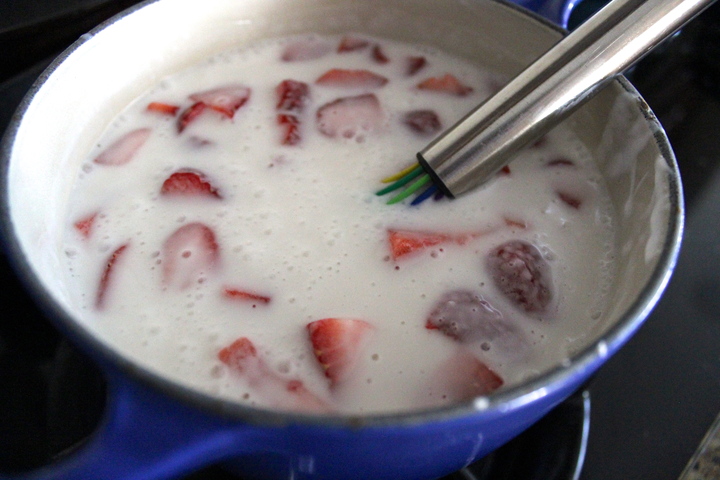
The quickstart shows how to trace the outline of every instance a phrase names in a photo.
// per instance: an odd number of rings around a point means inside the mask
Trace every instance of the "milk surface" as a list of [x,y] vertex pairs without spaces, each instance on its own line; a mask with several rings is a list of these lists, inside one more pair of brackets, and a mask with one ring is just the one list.
[[[615,244],[613,215],[603,181],[587,151],[568,127],[558,127],[537,144],[523,150],[508,168],[485,186],[455,200],[428,201],[418,207],[385,204],[387,198],[375,196],[380,180],[412,163],[415,155],[434,137],[413,132],[402,120],[409,110],[432,110],[446,129],[501,86],[503,78],[425,46],[408,45],[359,35],[369,46],[338,54],[341,37],[299,37],[270,40],[215,56],[201,64],[166,79],[126,108],[107,129],[79,171],[67,220],[65,247],[68,279],[83,313],[82,323],[140,365],[194,389],[229,400],[280,409],[306,409],[307,404],[222,363],[217,353],[240,338],[250,339],[270,377],[299,383],[330,412],[370,413],[403,411],[461,401],[456,393],[443,391],[444,370],[457,358],[477,358],[503,380],[503,389],[560,363],[584,344],[586,332],[602,315],[614,271]],[[548,266],[552,299],[542,312],[527,312],[501,292],[487,266],[487,258],[498,245],[519,239],[535,246]],[[373,326],[348,379],[332,385],[317,360],[305,325],[323,318],[360,319]],[[426,326],[427,319],[447,292],[472,291],[490,305],[501,321],[502,336],[461,341]],[[206,226],[215,234],[217,261],[186,286],[165,281],[164,244],[176,229],[196,222]],[[330,137],[319,131],[317,111],[331,101],[371,93],[382,108],[382,122],[369,130]],[[251,96],[231,117],[207,110],[178,132],[178,116],[193,104],[192,94],[231,84],[247,86]],[[286,78],[308,83],[310,99],[298,115],[300,140],[296,145],[282,145],[275,88]],[[182,168],[202,172],[217,191],[218,196],[170,197],[159,193],[167,177]],[[394,260],[387,236],[390,230],[441,233],[453,239]],[[94,160],[125,133],[149,128],[149,136],[125,165],[104,165]],[[339,87],[315,82],[330,69],[368,70],[389,80],[382,86]],[[463,96],[417,88],[420,82],[450,73],[473,90]],[[318,50],[307,58],[283,62],[287,50],[310,41]],[[100,309],[96,298],[111,256],[121,246],[125,247],[112,266]],[[255,293],[271,301],[249,301],[222,295],[228,287]],[[146,109],[152,101],[181,107],[174,115]],[[407,58],[424,57],[426,63],[419,71],[408,75]],[[94,214],[92,232],[84,236],[74,224]],[[380,45],[386,63],[373,56],[373,46]]]

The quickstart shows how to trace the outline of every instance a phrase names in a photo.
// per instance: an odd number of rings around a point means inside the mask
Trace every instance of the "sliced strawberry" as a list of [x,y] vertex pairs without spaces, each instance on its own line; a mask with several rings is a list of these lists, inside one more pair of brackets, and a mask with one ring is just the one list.
[[317,84],[326,86],[348,88],[376,88],[384,86],[388,81],[388,79],[380,75],[365,69],[358,69],[354,70],[346,69],[331,69],[326,72],[316,80]]
[[256,347],[248,338],[242,337],[218,351],[218,359],[232,370],[246,379],[250,387],[272,405],[279,408],[287,408],[297,410],[322,413],[332,411],[327,403],[307,389],[301,381],[296,379],[286,379],[270,368],[267,364],[259,355]]
[[277,121],[282,129],[281,144],[286,145],[296,145],[301,141],[300,128],[300,121],[295,115],[287,114],[277,114]]
[[352,138],[363,133],[372,132],[380,129],[385,121],[385,115],[376,96],[372,94],[365,94],[360,96],[339,98],[320,107],[316,113],[317,127],[321,133],[330,137]]
[[148,139],[151,133],[151,129],[147,128],[141,128],[129,132],[122,136],[108,147],[99,155],[94,160],[94,162],[102,165],[115,166],[123,165],[132,160],[138,151]]
[[281,82],[276,88],[276,93],[278,100],[275,108],[279,111],[297,112],[298,113],[302,112],[309,98],[309,86],[304,82],[288,79]]
[[558,189],[557,194],[559,199],[567,205],[576,210],[580,208],[582,204],[582,200],[575,195],[571,193],[564,191],[559,191]]
[[182,289],[188,287],[210,271],[215,267],[219,257],[219,248],[213,230],[201,223],[189,223],[179,228],[167,238],[163,246],[162,256],[163,268],[163,283]]
[[332,51],[333,47],[324,41],[311,39],[304,40],[300,40],[287,45],[283,50],[281,54],[281,60],[286,62],[307,61],[316,59],[324,56]]
[[341,40],[337,50],[338,53],[344,53],[351,52],[363,49],[369,46],[369,41],[365,39],[360,37],[350,36],[344,36]]
[[384,52],[380,45],[375,45],[372,50],[371,55],[373,60],[377,63],[381,64],[385,64],[389,62],[389,59]]
[[514,304],[526,312],[544,312],[551,301],[552,296],[550,268],[537,247],[523,240],[511,240],[497,247],[490,252],[486,261],[487,268],[497,288]]
[[257,303],[265,304],[269,304],[271,300],[270,296],[263,295],[255,293],[245,290],[241,290],[236,288],[230,287],[225,287],[223,291],[223,295],[228,298],[240,300],[249,302],[253,304],[252,306],[255,307]]
[[388,239],[390,244],[392,257],[395,261],[402,257],[417,252],[426,248],[438,245],[453,240],[450,235],[438,233],[403,230],[388,230]]
[[107,292],[111,282],[113,273],[122,254],[126,251],[128,244],[123,244],[114,251],[108,258],[105,264],[105,267],[101,276],[96,296],[95,306],[97,310],[102,310],[105,306]]
[[511,168],[507,165],[506,165],[502,167],[498,172],[499,175],[507,176],[511,175]]
[[403,118],[403,123],[409,127],[413,131],[422,135],[431,135],[439,131],[442,127],[439,118],[435,112],[431,110],[412,110],[414,111],[407,112]]
[[188,126],[188,125],[194,121],[204,112],[207,107],[206,103],[200,102],[196,102],[181,113],[177,125],[178,133],[182,133]]
[[415,57],[408,57],[406,61],[406,76],[413,76],[427,65],[427,61],[425,57],[421,56]]
[[473,91],[473,88],[463,84],[454,76],[450,74],[446,74],[442,77],[431,77],[421,82],[417,85],[417,89],[442,92],[457,96],[465,96],[469,94]]
[[326,318],[308,323],[307,328],[317,361],[323,367],[325,376],[329,378],[332,386],[338,385],[350,377],[360,358],[365,341],[374,328],[366,321],[357,319],[337,318]]
[[178,196],[207,196],[217,198],[222,198],[217,188],[213,186],[205,174],[197,170],[191,169],[182,169],[173,173],[164,181],[160,191],[161,195]]
[[175,116],[180,108],[179,106],[160,102],[152,102],[147,105],[146,110],[152,112],[158,113],[171,116]]
[[91,214],[78,220],[74,223],[74,227],[80,234],[84,239],[88,239],[92,234],[94,223],[97,217],[97,211]]
[[490,394],[499,388],[504,384],[502,377],[495,372],[483,362],[469,352],[462,350],[441,364],[434,377],[436,384],[432,390],[442,397],[446,402],[456,402]]
[[524,220],[508,217],[507,216],[503,218],[505,224],[509,227],[515,229],[524,229],[528,228],[527,222],[524,221]]
[[233,118],[235,112],[247,102],[250,97],[251,91],[248,87],[241,85],[228,85],[221,87],[192,94],[189,98],[195,102],[200,102],[229,118]]

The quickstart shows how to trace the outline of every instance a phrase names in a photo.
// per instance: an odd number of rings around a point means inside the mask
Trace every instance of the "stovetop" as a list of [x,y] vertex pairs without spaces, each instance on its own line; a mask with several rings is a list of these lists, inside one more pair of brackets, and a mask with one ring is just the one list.
[[[687,216],[684,240],[676,271],[663,298],[638,333],[581,390],[520,437],[468,469],[449,476],[447,480],[474,479],[539,479],[622,480],[631,479],[676,480],[720,409],[720,241],[715,231],[720,221],[720,4],[712,7],[627,74],[666,128],[678,159],[684,186]],[[55,331],[16,282],[4,257],[0,256],[0,275],[3,312],[0,329],[0,474],[46,464],[93,431],[102,413],[105,385],[97,369]],[[85,31],[138,0],[15,0],[0,3],[0,132],[4,130],[23,95],[52,58]],[[235,478],[218,467],[211,467],[186,477],[192,480]],[[576,10],[570,26],[582,20],[602,0],[584,0]]]

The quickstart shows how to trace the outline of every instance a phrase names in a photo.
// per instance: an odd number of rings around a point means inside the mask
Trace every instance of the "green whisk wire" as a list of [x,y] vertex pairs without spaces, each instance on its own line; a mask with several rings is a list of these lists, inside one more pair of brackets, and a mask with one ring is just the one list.
[[[388,201],[387,204],[390,205],[395,204],[401,202],[411,195],[416,192],[430,181],[429,175],[425,174],[416,181],[416,182],[412,184],[405,190],[399,194]],[[420,169],[419,172],[423,172]]]

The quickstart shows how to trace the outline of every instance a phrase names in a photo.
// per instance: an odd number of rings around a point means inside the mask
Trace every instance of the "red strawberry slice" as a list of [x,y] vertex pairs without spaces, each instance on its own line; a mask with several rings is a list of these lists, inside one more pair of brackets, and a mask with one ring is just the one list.
[[487,268],[497,288],[516,306],[527,312],[544,312],[552,299],[552,295],[550,268],[540,252],[534,245],[522,240],[512,240],[498,246],[489,253],[486,262]]
[[281,60],[286,62],[307,61],[316,59],[324,56],[332,51],[333,47],[329,44],[320,40],[308,39],[294,42],[286,46],[281,53]]
[[263,295],[244,290],[239,289],[231,287],[225,287],[223,291],[224,296],[228,298],[241,300],[252,303],[253,309],[258,303],[263,304],[269,304],[271,300],[270,296]]
[[161,102],[152,102],[147,105],[146,110],[152,112],[159,113],[164,115],[175,116],[178,111],[180,107],[176,105],[173,105]]
[[178,133],[182,133],[188,126],[188,125],[194,121],[204,112],[207,107],[206,103],[200,102],[196,102],[181,113],[177,125]]
[[304,82],[288,79],[281,82],[276,88],[276,95],[278,100],[275,108],[279,111],[297,112],[298,113],[302,112],[309,98],[309,86]]
[[320,107],[316,113],[317,127],[321,133],[330,137],[352,138],[362,134],[379,130],[385,122],[385,115],[376,96],[372,94],[365,94],[360,96],[339,98]]
[[335,68],[327,71],[316,80],[317,84],[331,87],[354,88],[378,88],[384,86],[388,81],[388,79],[380,75],[365,69],[358,69],[354,70],[346,69],[339,69]]
[[412,231],[406,230],[388,230],[388,239],[390,244],[392,259],[397,260],[404,256],[417,252],[426,248],[438,245],[452,240],[452,237],[446,234],[427,232]]
[[408,57],[406,60],[406,76],[413,76],[427,65],[427,61],[425,57],[421,56],[414,57]]
[[358,362],[363,351],[364,344],[374,327],[364,320],[343,318],[327,318],[308,323],[307,328],[317,361],[323,367],[325,375],[330,379],[331,386],[335,386],[347,380],[351,375]]
[[498,175],[507,176],[511,175],[511,169],[508,165],[504,165],[498,172]]
[[364,49],[369,46],[369,41],[365,39],[360,37],[350,36],[344,36],[341,40],[337,50],[338,53],[344,53],[351,52]]
[[286,145],[296,145],[301,141],[300,128],[300,121],[295,115],[287,114],[277,114],[277,121],[282,130],[281,140],[281,144]]
[[462,350],[442,364],[436,373],[433,391],[437,390],[446,402],[454,402],[468,400],[478,396],[488,395],[501,387],[504,383],[503,378],[480,360],[469,352]]
[[108,258],[105,264],[105,267],[101,276],[96,296],[95,307],[99,310],[105,309],[107,292],[111,282],[117,263],[127,248],[129,244],[123,244],[114,251]]
[[442,77],[431,77],[421,82],[417,85],[417,89],[448,93],[457,96],[465,96],[469,94],[473,91],[473,88],[463,84],[454,76],[450,74],[446,74]]
[[327,403],[307,389],[301,381],[296,379],[286,379],[270,368],[267,364],[259,355],[256,347],[248,338],[242,337],[218,351],[218,359],[236,373],[240,375],[248,381],[248,385],[253,389],[253,393],[257,393],[263,397],[275,407],[314,412],[329,412],[331,409]]
[[384,52],[380,45],[375,45],[372,50],[371,54],[373,60],[377,63],[381,64],[385,64],[389,62],[389,59]]
[[160,191],[161,195],[172,196],[183,196],[187,197],[206,196],[216,198],[222,198],[216,187],[214,187],[205,174],[197,170],[189,169],[182,169],[173,173],[164,181]]
[[436,113],[431,110],[416,110],[407,112],[403,118],[403,123],[415,132],[425,136],[431,135],[438,132],[442,128],[440,120]]
[[582,204],[582,200],[575,195],[566,191],[557,190],[556,192],[559,199],[567,205],[576,210],[580,208]]
[[129,132],[119,138],[94,159],[94,163],[111,166],[117,166],[126,164],[132,160],[140,148],[145,144],[151,133],[151,129],[147,128],[140,128]]
[[80,234],[85,240],[91,237],[95,221],[97,217],[97,211],[91,214],[78,220],[74,223],[74,227]]
[[201,223],[189,223],[179,228],[167,238],[163,246],[163,280],[164,284],[183,289],[198,281],[203,275],[208,273],[215,267],[219,257],[219,248],[213,230]]
[[453,290],[445,293],[435,304],[426,321],[426,328],[430,330],[438,330],[447,336],[457,341],[464,342],[483,340],[490,342],[498,338],[512,334],[513,330],[504,320],[503,315],[497,310],[478,293],[467,290]]
[[247,102],[252,91],[247,87],[242,85],[230,85],[192,94],[189,98],[195,102],[200,102],[229,118],[233,118],[235,112]]

